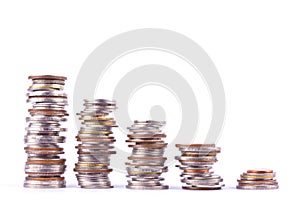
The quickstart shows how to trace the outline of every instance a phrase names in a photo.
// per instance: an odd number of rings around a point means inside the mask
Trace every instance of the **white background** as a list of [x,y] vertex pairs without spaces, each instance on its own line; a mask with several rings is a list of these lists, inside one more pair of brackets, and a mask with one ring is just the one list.
[[[134,199],[163,197],[186,198],[260,198],[285,197],[298,188],[298,159],[300,107],[300,61],[299,57],[300,47],[300,4],[296,1],[253,1],[174,1],[153,0],[149,1],[73,1],[0,1],[0,47],[1,85],[1,141],[0,189],[1,195],[19,196],[26,199],[56,198],[61,196],[65,198],[110,198],[120,195]],[[75,140],[76,130],[72,107],[72,98],[75,81],[82,64],[90,53],[104,41],[120,33],[140,28],[160,28],[169,29],[183,34],[195,41],[206,51],[216,65],[224,84],[226,96],[226,118],[222,135],[217,144],[222,148],[222,153],[218,156],[219,162],[214,165],[215,172],[223,177],[226,187],[220,191],[184,191],[180,189],[179,170],[172,165],[164,176],[167,184],[171,186],[171,191],[135,191],[124,189],[126,179],[123,173],[113,172],[110,176],[116,188],[109,190],[87,190],[79,189],[72,169],[76,160]],[[27,76],[39,74],[64,75],[68,77],[67,92],[70,98],[68,110],[71,115],[67,126],[69,130],[66,134],[68,138],[65,148],[68,168],[65,174],[68,188],[57,190],[30,190],[22,187],[25,175],[23,170],[26,157],[24,150],[23,138],[25,134],[25,117],[27,116],[26,91],[30,83]],[[272,168],[277,173],[280,189],[275,191],[242,191],[234,189],[238,175],[249,168]]]

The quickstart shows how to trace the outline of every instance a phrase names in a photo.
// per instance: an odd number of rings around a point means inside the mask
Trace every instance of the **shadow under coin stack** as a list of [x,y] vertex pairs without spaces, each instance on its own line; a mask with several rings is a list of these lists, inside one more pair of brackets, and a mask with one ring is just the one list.
[[32,81],[32,85],[29,87],[27,95],[28,97],[27,102],[32,103],[32,108],[28,110],[30,114],[26,119],[28,126],[26,129],[27,135],[23,138],[26,145],[25,150],[28,155],[27,161],[25,167],[25,172],[27,176],[24,183],[24,187],[33,188],[62,188],[66,185],[64,177],[60,176],[65,172],[66,165],[65,164],[65,159],[61,159],[59,155],[64,153],[63,148],[56,143],[65,143],[65,136],[60,136],[60,132],[67,130],[61,127],[60,123],[66,121],[67,112],[66,112],[65,107],[67,104],[67,96],[63,91],[66,77],[56,76],[44,75],[42,76],[28,76]]
[[168,145],[161,139],[167,137],[161,130],[165,125],[165,121],[134,121],[134,124],[128,128],[131,133],[127,135],[129,139],[125,141],[133,144],[127,145],[133,148],[132,153],[130,157],[128,157],[129,161],[130,162],[124,163],[128,166],[126,168],[128,173],[127,177],[131,178],[125,188],[132,189],[144,189],[149,190],[164,189],[168,189],[168,186],[161,183],[159,183],[165,179],[160,177],[163,172],[167,172],[167,168],[164,164],[167,158],[163,156],[165,149]]
[[175,159],[180,161],[180,165],[175,165],[184,171],[180,176],[182,177],[181,181],[187,185],[182,187],[183,189],[192,190],[215,190],[220,189],[225,185],[221,183],[223,180],[220,176],[214,175],[212,170],[212,165],[217,161],[216,156],[221,150],[220,148],[215,146],[215,144],[176,144],[176,148],[177,146],[181,152],[181,156],[176,156]]
[[107,116],[111,113],[116,110],[116,102],[108,100],[100,99],[94,100],[84,100],[84,104],[85,108],[82,112],[78,114],[80,116],[79,119],[82,120],[82,125],[80,131],[76,137],[78,141],[82,143],[75,147],[78,149],[78,163],[76,163],[74,171],[79,173],[75,175],[81,188],[112,188],[108,175],[112,170],[109,166],[110,164],[110,158],[111,154],[115,154],[116,152],[112,150],[114,148],[113,143],[115,142],[115,138],[112,135],[112,127],[117,127],[116,123],[113,118]]
[[279,188],[278,183],[275,179],[274,179],[276,175],[274,171],[273,173],[273,170],[268,170],[263,169],[259,170],[249,170],[245,173],[241,174],[241,179],[239,180],[238,181],[237,189],[256,190],[260,190],[277,189]]

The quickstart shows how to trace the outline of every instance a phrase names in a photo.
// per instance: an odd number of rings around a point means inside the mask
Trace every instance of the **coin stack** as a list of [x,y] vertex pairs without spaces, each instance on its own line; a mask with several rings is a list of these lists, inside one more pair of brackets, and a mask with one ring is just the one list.
[[117,152],[112,150],[114,148],[113,144],[116,140],[112,135],[112,127],[117,127],[116,123],[112,117],[107,117],[110,113],[116,110],[116,103],[115,101],[100,99],[93,100],[84,100],[84,110],[78,113],[82,125],[78,134],[76,137],[78,141],[82,143],[75,147],[78,149],[78,161],[75,165],[74,171],[79,173],[75,175],[81,188],[112,188],[108,175],[112,170],[109,166],[110,164],[110,158],[111,154],[115,154]]
[[148,121],[134,121],[134,124],[128,128],[131,133],[127,135],[129,139],[125,141],[133,144],[127,145],[133,148],[131,156],[127,158],[130,160],[126,163],[127,167],[126,168],[128,173],[127,177],[128,177],[132,180],[128,180],[128,185],[126,185],[126,188],[131,189],[146,189],[150,190],[155,189],[168,189],[168,186],[160,183],[165,179],[161,177],[162,172],[167,172],[167,168],[164,164],[167,158],[163,156],[165,149],[168,145],[161,139],[167,136],[162,132],[162,128],[166,125],[164,121],[156,121],[150,120]]
[[237,189],[256,190],[260,190],[277,189],[279,188],[278,183],[275,179],[274,179],[276,175],[274,171],[273,173],[273,170],[267,169],[258,169],[254,170],[247,170],[247,172],[240,175],[241,179],[236,181],[238,181]]
[[176,144],[176,148],[177,146],[181,152],[181,156],[176,156],[175,159],[180,161],[180,165],[175,165],[184,171],[180,176],[182,177],[181,181],[187,185],[182,187],[183,189],[192,190],[215,190],[220,189],[225,185],[221,183],[223,180],[220,176],[214,175],[212,170],[212,165],[217,161],[216,156],[221,150],[220,148],[215,146],[215,144]]
[[66,167],[65,163],[65,159],[61,159],[59,155],[64,153],[63,148],[56,143],[65,143],[65,136],[60,136],[60,132],[66,131],[66,129],[61,127],[61,122],[66,121],[67,112],[66,112],[65,107],[67,104],[67,96],[63,91],[65,83],[66,77],[58,76],[44,75],[42,76],[29,76],[28,78],[32,80],[32,85],[29,87],[27,95],[28,97],[27,102],[32,104],[32,108],[28,110],[30,115],[26,120],[29,126],[26,128],[27,134],[24,138],[24,141],[26,145],[25,150],[28,156],[25,168],[25,172],[27,176],[24,183],[24,187],[33,188],[61,188],[66,186],[64,177],[62,177]]

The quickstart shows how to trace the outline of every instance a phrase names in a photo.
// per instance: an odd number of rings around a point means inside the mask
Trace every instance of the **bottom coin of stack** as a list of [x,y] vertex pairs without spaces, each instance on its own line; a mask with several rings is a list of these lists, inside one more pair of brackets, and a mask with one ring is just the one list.
[[131,180],[128,180],[128,184],[125,188],[132,189],[142,189],[149,190],[164,189],[168,189],[168,186],[161,183],[165,178],[160,177],[162,173],[168,170],[164,164],[167,158],[163,156],[165,149],[168,145],[161,139],[167,137],[161,130],[165,123],[160,121],[134,121],[134,124],[128,128],[131,133],[127,135],[129,139],[125,142],[135,143],[128,146],[133,148],[132,153],[130,157],[128,157],[129,161],[125,164],[129,167],[126,168],[128,173],[127,177],[131,178]]
[[95,188],[99,189],[112,188],[108,175],[113,170],[109,168],[110,162],[110,156],[117,152],[112,150],[114,148],[113,143],[115,142],[115,138],[113,136],[112,127],[117,127],[115,120],[111,117],[107,116],[116,109],[116,102],[108,100],[100,99],[95,100],[85,100],[84,104],[85,108],[80,114],[80,120],[82,120],[82,126],[77,136],[76,135],[77,141],[82,143],[75,147],[78,149],[78,163],[76,163],[74,171],[79,173],[75,175],[81,188]]
[[274,180],[276,174],[272,171],[274,170],[267,169],[263,169],[259,170],[249,170],[245,173],[241,174],[241,179],[236,181],[238,181],[237,189],[256,190],[260,190],[277,189],[279,188],[278,183],[275,179]]
[[221,183],[223,180],[220,176],[214,175],[212,170],[212,165],[217,162],[216,155],[220,152],[220,148],[215,146],[214,144],[176,144],[176,148],[177,146],[181,152],[181,156],[176,156],[175,159],[180,161],[180,165],[175,165],[184,171],[180,176],[182,177],[181,181],[187,185],[182,187],[183,189],[192,190],[215,190],[220,189],[225,185]]

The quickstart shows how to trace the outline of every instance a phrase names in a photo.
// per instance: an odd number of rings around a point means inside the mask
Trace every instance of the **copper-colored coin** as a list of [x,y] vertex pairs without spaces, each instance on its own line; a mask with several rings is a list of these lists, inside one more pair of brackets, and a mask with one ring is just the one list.
[[63,81],[67,80],[67,77],[61,76],[46,75],[39,75],[37,76],[29,76],[28,79],[34,80],[38,79],[42,79],[57,80],[63,80]]
[[63,177],[32,177],[28,176],[27,178],[26,176],[26,180],[39,181],[60,181],[66,179]]
[[67,112],[64,110],[54,110],[38,109],[28,109],[28,111],[30,114],[34,114],[49,115],[61,115],[68,116]]
[[205,173],[209,172],[209,169],[184,169],[183,172],[186,173]]
[[57,148],[53,147],[55,148],[47,147],[24,147],[24,150],[33,151],[61,151],[64,149],[62,148]]
[[183,148],[196,147],[215,147],[215,144],[176,144],[175,146],[179,148]]
[[25,174],[32,175],[42,175],[40,176],[47,175],[58,175],[59,173],[59,175],[64,173],[64,171],[58,172],[60,171],[56,172],[44,172],[46,171],[40,172],[31,172],[25,171]]
[[91,130],[87,131],[86,130],[84,131],[79,131],[79,134],[100,134],[109,135],[113,133],[112,131],[89,131]]
[[254,169],[250,170],[247,170],[247,173],[273,173],[273,170],[269,169]]
[[60,160],[27,160],[26,164],[32,164],[47,165],[52,165],[63,164],[61,165],[65,164],[65,161],[67,160],[63,159],[58,159]]
[[200,159],[195,159],[195,156],[194,159],[179,159],[179,161],[184,163],[185,162],[200,162],[198,163],[205,162],[217,162],[217,159],[214,158],[210,159],[206,159],[198,158]]

